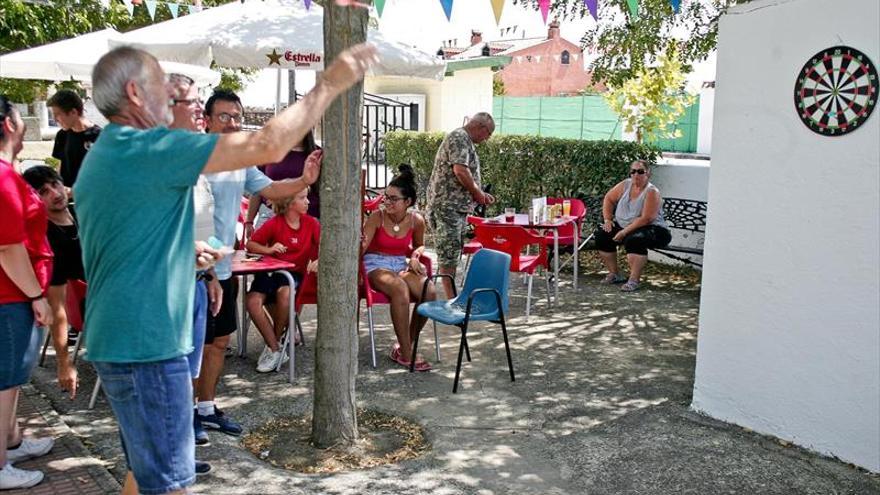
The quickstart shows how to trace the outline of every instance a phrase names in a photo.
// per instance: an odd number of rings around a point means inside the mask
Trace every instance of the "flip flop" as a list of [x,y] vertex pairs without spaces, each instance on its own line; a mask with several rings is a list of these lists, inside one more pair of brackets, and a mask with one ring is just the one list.
[[[393,361],[407,369],[411,368],[410,367],[411,362],[402,358],[400,354],[399,349],[395,349],[397,352],[392,351],[392,353],[390,357]],[[414,369],[416,371],[424,372],[432,370],[431,364],[423,360],[421,361],[416,361]]]
[[620,290],[624,292],[633,292],[639,289],[639,282],[630,280],[621,286]]
[[616,284],[625,282],[627,279],[615,273],[608,273],[602,281],[603,284]]

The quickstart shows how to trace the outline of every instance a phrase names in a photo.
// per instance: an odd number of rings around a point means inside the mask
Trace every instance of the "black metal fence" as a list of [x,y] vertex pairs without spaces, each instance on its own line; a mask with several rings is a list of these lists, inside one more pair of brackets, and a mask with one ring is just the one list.
[[[397,164],[386,164],[384,138],[386,133],[395,130],[418,130],[419,116],[419,105],[414,103],[402,103],[395,100],[376,95],[365,93],[364,98],[362,137],[362,165],[366,171],[366,187],[374,189],[384,189],[394,172],[393,168]],[[275,113],[271,110],[253,109],[244,111],[244,119],[243,128],[253,130],[262,127]]]

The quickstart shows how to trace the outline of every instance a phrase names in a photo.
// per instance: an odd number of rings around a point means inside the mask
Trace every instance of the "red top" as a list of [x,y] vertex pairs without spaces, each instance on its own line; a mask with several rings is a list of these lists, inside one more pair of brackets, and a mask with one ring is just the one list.
[[413,250],[412,246],[413,228],[410,228],[402,238],[396,238],[387,233],[384,227],[384,210],[378,213],[382,216],[382,220],[376,231],[366,252],[375,253],[392,256],[408,256]]
[[[24,244],[40,286],[45,293],[51,277],[53,254],[46,236],[47,228],[47,213],[40,198],[16,172],[10,163],[0,159],[0,216],[3,226],[0,230],[0,245]],[[2,269],[0,269],[0,304],[19,302],[28,302],[29,298],[15,285]]]
[[309,261],[317,259],[320,235],[320,223],[312,216],[307,214],[300,217],[300,228],[294,229],[288,225],[283,215],[276,215],[264,223],[260,228],[255,231],[250,240],[269,247],[279,241],[287,247],[287,252],[273,256],[281,260],[293,263],[296,267],[293,271],[304,274]]

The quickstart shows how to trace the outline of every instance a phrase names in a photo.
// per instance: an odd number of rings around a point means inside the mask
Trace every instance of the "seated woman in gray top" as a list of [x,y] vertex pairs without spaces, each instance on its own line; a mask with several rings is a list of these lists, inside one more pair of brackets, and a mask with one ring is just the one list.
[[[645,160],[636,160],[630,166],[630,178],[620,182],[605,195],[603,203],[603,223],[595,232],[596,244],[601,258],[609,273],[602,282],[609,284],[627,282],[621,287],[621,291],[630,292],[638,289],[641,273],[647,260],[647,249],[665,247],[671,240],[671,235],[665,223],[662,208],[662,199],[658,188],[649,182],[650,174],[650,164]],[[618,273],[616,246],[621,244],[625,247],[630,271],[628,281]]]

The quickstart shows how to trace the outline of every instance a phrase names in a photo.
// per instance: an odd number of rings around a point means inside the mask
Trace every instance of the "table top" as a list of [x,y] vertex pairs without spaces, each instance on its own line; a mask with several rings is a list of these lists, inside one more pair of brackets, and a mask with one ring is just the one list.
[[515,214],[513,222],[507,221],[504,214],[494,217],[486,218],[486,225],[503,226],[513,226],[526,227],[540,229],[558,229],[563,226],[577,221],[577,217],[573,216],[563,216],[549,222],[531,223],[528,214]]
[[231,270],[233,275],[246,275],[264,272],[271,272],[281,270],[293,270],[296,266],[295,264],[264,255],[258,260],[251,261],[245,257],[247,253],[243,250],[237,250],[232,256],[232,266]]

